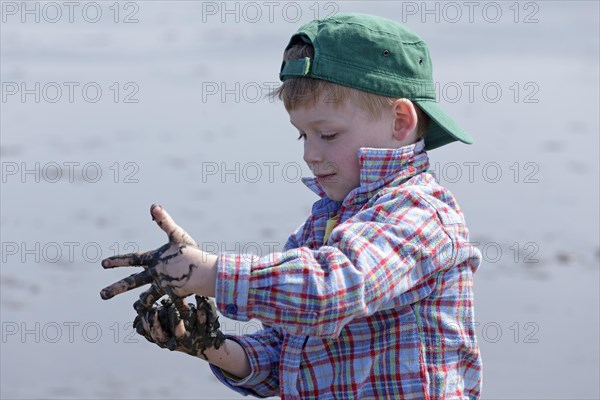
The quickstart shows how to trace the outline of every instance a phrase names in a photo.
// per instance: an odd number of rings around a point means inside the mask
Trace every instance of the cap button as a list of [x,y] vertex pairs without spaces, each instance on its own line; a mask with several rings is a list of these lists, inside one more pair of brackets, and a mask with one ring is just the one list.
[[390,55],[390,51],[387,49],[386,48],[383,52],[383,55],[386,57]]

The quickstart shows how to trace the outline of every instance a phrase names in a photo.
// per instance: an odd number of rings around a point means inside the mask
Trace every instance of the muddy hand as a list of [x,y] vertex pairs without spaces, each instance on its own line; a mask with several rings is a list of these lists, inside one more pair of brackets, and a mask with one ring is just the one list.
[[190,303],[188,316],[183,319],[176,306],[168,299],[163,300],[160,308],[152,307],[146,310],[138,310],[138,315],[134,322],[134,327],[138,333],[147,339],[163,348],[167,348],[171,351],[175,350],[206,359],[205,349],[214,348],[218,349],[225,340],[225,337],[219,329],[220,326],[214,303],[206,297],[196,295],[196,306]]
[[[169,215],[160,205],[152,205],[150,212],[153,219],[168,236],[170,242],[155,250],[142,253],[132,253],[110,257],[102,261],[102,267],[107,268],[126,266],[142,266],[144,271],[129,276],[101,290],[101,297],[106,300],[126,291],[152,283],[156,284],[155,289],[164,292],[177,301],[177,306],[187,307],[181,299],[193,293],[196,285],[201,278],[197,272],[198,267],[210,256],[198,249],[198,245]],[[150,304],[159,298],[155,298]]]
[[186,335],[184,323],[177,309],[169,298],[165,298],[161,302],[162,305],[158,307],[154,306],[144,309],[137,308],[138,314],[133,323],[134,329],[149,341],[163,348],[175,349],[177,345],[177,340],[182,338]]
[[[134,327],[139,334],[143,336],[149,341],[157,344],[163,348],[168,346],[164,343],[168,337],[164,330],[171,326],[172,328],[169,332],[174,334],[179,337],[185,333],[184,323],[179,320],[179,315],[188,315],[190,310],[188,306],[184,304],[182,299],[178,297],[175,303],[175,307],[178,312],[170,316],[164,316],[164,307],[159,308],[155,307],[155,302],[166,294],[155,282],[147,291],[141,293],[139,300],[136,301],[133,306],[138,315],[134,321]],[[172,300],[170,298],[162,301],[163,306],[174,304]],[[169,324],[162,322],[166,320],[172,320]]]

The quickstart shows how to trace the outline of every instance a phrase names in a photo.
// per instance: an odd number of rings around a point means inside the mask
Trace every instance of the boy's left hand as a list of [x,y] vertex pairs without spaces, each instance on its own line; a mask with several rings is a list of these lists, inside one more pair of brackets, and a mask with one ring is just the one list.
[[135,307],[139,314],[135,319],[133,325],[137,332],[151,342],[161,347],[182,352],[208,360],[205,350],[213,348],[218,350],[225,340],[225,336],[219,329],[220,325],[214,302],[206,297],[195,295],[196,305],[190,303],[186,305],[184,313],[170,298],[163,299],[159,308],[153,305],[149,306],[139,304]]
[[181,299],[193,294],[208,296],[214,296],[215,289],[217,256],[206,253],[200,250],[196,242],[180,227],[173,220],[161,206],[156,204],[151,206],[151,215],[158,225],[169,236],[169,242],[156,250],[143,253],[132,253],[110,257],[102,261],[103,268],[112,268],[122,266],[144,266],[144,271],[125,278],[101,290],[101,297],[106,300],[129,290],[153,283],[153,299],[147,299],[148,304],[158,299],[160,295],[166,293],[174,299]]

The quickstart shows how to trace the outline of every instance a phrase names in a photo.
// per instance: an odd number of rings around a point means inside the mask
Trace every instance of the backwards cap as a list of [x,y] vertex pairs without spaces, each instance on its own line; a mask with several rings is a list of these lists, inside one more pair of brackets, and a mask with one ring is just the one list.
[[314,58],[284,61],[281,67],[280,78],[282,82],[291,77],[308,77],[327,81],[371,93],[394,98],[407,98],[417,104],[431,119],[425,134],[425,149],[430,150],[457,140],[470,145],[474,141],[437,103],[430,55],[426,44],[419,36],[401,24],[384,18],[363,14],[341,14],[321,20],[315,20],[304,25],[292,36],[286,50],[297,43],[306,43],[314,46]]

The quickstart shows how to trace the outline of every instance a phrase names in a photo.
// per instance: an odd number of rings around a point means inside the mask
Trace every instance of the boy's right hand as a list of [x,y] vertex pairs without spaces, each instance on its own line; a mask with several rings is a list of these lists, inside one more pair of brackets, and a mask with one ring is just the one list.
[[162,305],[158,307],[152,305],[148,307],[144,301],[144,293],[139,301],[133,305],[138,314],[134,321],[134,327],[139,334],[143,336],[149,341],[163,348],[179,351],[208,360],[205,350],[212,348],[218,349],[225,340],[225,337],[219,329],[220,325],[214,304],[208,297],[196,296],[196,306],[190,303],[182,311],[181,304],[177,305],[169,298],[162,300]]
[[217,271],[217,256],[203,252],[189,234],[178,225],[160,205],[153,204],[150,211],[152,218],[157,224],[168,236],[169,242],[155,250],[142,253],[133,253],[108,257],[102,261],[102,266],[106,269],[127,266],[143,266],[143,271],[129,276],[102,289],[100,294],[104,301],[125,292],[148,284],[152,284],[173,298],[184,298],[192,294],[200,294],[204,296],[214,296]]

